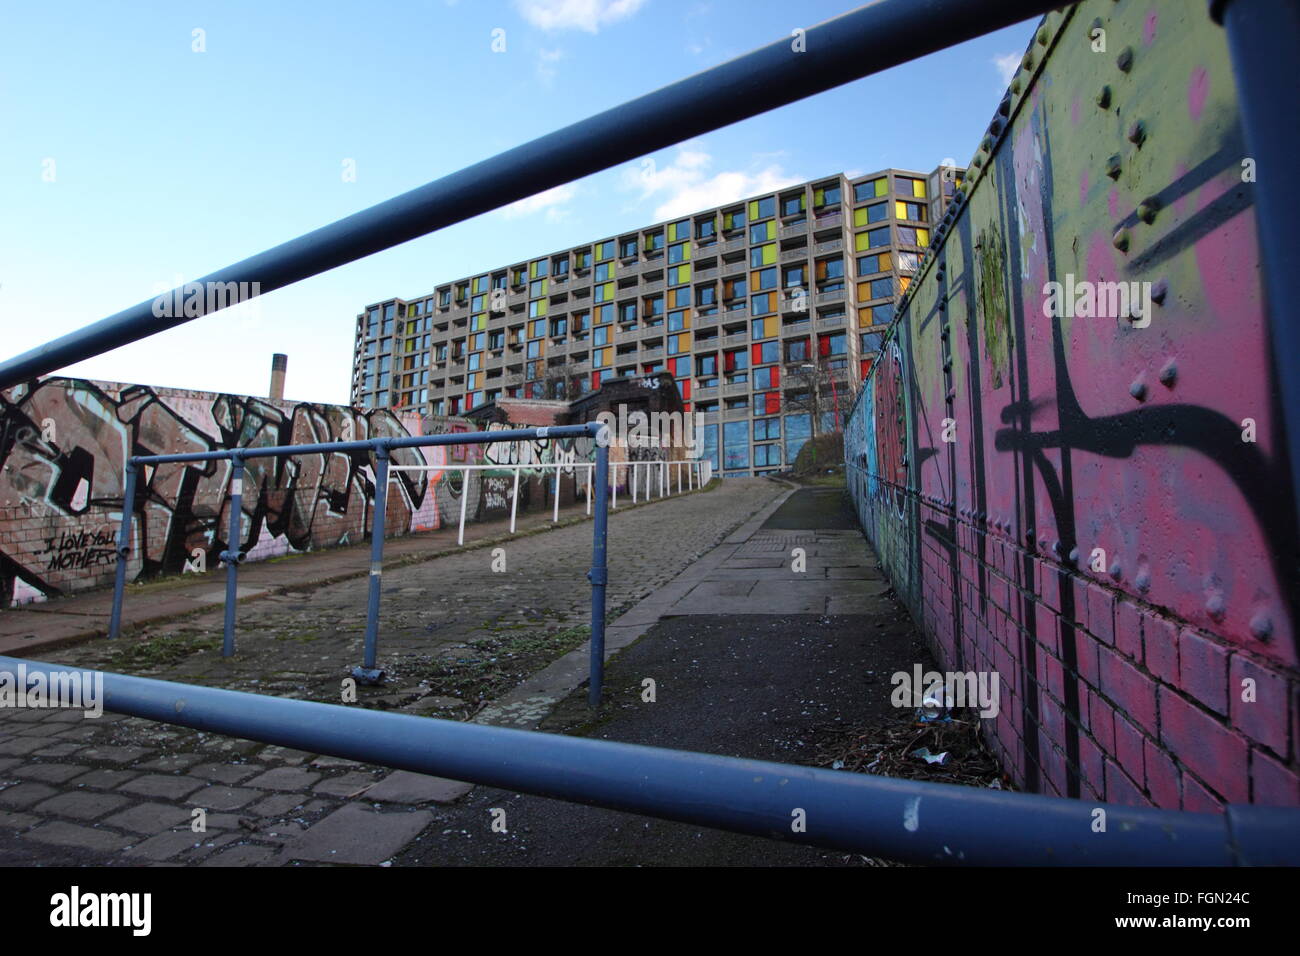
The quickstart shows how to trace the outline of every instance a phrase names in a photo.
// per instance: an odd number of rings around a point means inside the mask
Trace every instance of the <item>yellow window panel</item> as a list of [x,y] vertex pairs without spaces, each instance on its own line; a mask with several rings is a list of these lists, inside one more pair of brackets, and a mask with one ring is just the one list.
[[758,218],[758,201],[751,201],[748,208],[749,214],[749,218],[751,222]]
[[765,265],[775,264],[777,260],[777,247],[775,243],[762,246],[762,264]]
[[906,291],[910,284],[912,277],[908,275],[904,274],[899,276],[898,275],[899,291],[899,295]]
[[869,240],[869,236],[867,232],[856,233],[854,239],[855,251],[865,251],[870,248]]
[[917,179],[912,181],[913,192],[913,196],[917,198],[926,198],[926,184],[924,180]]
[[861,207],[854,210],[853,215],[853,223],[855,227],[862,227],[868,225],[867,215],[867,211],[865,207]]
[[923,247],[928,247],[930,241],[929,236],[929,230],[918,228],[917,231],[917,245]]
[[858,309],[858,324],[860,328],[868,328],[872,323],[872,307],[862,307]]
[[862,300],[869,299],[872,297],[870,293],[870,282],[862,282],[857,284],[857,297]]
[[779,328],[779,316],[769,316],[764,319],[764,338],[770,338],[774,337],[778,334]]
[[907,215],[907,204],[902,201],[896,201],[895,206],[895,218],[903,220],[910,219],[911,217]]

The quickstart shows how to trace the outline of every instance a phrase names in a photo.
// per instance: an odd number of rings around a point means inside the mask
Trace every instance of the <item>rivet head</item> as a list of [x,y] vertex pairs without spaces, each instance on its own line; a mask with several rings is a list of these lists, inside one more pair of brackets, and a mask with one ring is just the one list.
[[1139,590],[1143,592],[1149,591],[1151,583],[1151,576],[1148,570],[1141,570],[1136,577],[1135,582]]
[[1079,550],[1077,547],[1071,549],[1068,555],[1068,559],[1071,564],[1077,564],[1080,556]]
[[1252,634],[1259,640],[1266,641],[1271,637],[1273,630],[1273,625],[1271,619],[1261,613],[1254,616],[1249,623]]
[[1122,227],[1114,233],[1112,242],[1114,247],[1121,252],[1127,252],[1130,246],[1130,234],[1128,229]]
[[1032,52],[1027,51],[1022,58],[1022,65],[1025,70],[1032,70],[1034,65],[1034,58]]
[[1160,279],[1154,283],[1151,290],[1151,294],[1153,302],[1158,305],[1162,305],[1166,298],[1168,293],[1168,281],[1165,279]]
[[1114,561],[1110,566],[1108,570],[1109,575],[1116,580],[1119,580],[1122,576],[1122,567],[1118,561]]
[[1134,54],[1132,47],[1126,46],[1120,52],[1117,57],[1117,66],[1121,71],[1126,73],[1130,71],[1133,63]]
[[1118,180],[1122,169],[1122,159],[1120,155],[1115,154],[1107,158],[1105,169],[1106,175],[1113,180]]
[[1097,94],[1095,100],[1098,107],[1104,109],[1108,109],[1110,105],[1112,93],[1109,85],[1103,85]]
[[1205,607],[1210,617],[1217,622],[1222,620],[1226,613],[1226,606],[1222,595],[1218,593],[1214,593],[1207,599]]
[[1009,88],[1012,93],[1018,95],[1022,89],[1022,83],[1018,75],[1017,77],[1013,78],[1010,84]]
[[1138,379],[1130,385],[1129,390],[1130,395],[1138,401],[1144,401],[1147,394],[1147,386]]
[[1175,384],[1177,377],[1177,366],[1175,360],[1171,359],[1159,370],[1158,378],[1161,383],[1167,387],[1171,387]]
[[1140,202],[1136,210],[1138,218],[1145,223],[1150,224],[1154,222],[1160,207],[1159,199],[1155,197],[1148,197]]
[[1050,38],[1050,33],[1046,26],[1044,26],[1037,31],[1036,38],[1036,42],[1041,45],[1046,46]]
[[1129,128],[1127,135],[1128,140],[1136,145],[1141,146],[1145,141],[1147,134],[1144,122],[1140,120],[1133,123]]

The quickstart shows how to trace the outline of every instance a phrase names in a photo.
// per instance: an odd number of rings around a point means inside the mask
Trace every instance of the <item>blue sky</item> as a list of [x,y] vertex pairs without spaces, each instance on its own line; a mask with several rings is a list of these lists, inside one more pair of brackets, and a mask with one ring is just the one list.
[[[0,328],[7,357],[338,218],[850,9],[843,0],[479,0],[359,2],[169,2],[0,5]],[[288,353],[287,398],[346,402],[355,317],[365,304],[394,295],[415,297],[446,281],[686,212],[842,170],[855,175],[890,166],[928,170],[947,158],[968,161],[1032,32],[1024,23],[654,154],[650,175],[641,161],[606,171],[262,297],[255,308],[215,314],[63,370],[90,378],[264,395],[272,352]],[[504,31],[504,52],[492,51],[495,29]]]

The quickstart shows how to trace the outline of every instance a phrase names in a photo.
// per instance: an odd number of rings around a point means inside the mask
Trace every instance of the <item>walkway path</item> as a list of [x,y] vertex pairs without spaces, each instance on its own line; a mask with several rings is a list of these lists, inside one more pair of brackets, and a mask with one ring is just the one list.
[[[435,821],[436,801],[463,798],[467,786],[113,715],[86,721],[78,713],[31,711],[0,715],[0,863],[59,862],[230,864],[313,862],[381,863],[393,856]],[[392,678],[382,689],[362,689],[361,705],[532,727],[579,682],[588,610],[591,525],[585,522],[501,543],[502,552],[467,550],[386,571],[379,659]],[[218,655],[221,613],[210,611],[139,628],[118,642],[95,641],[40,654],[41,659],[291,697],[340,702],[342,680],[360,657],[366,580],[358,577],[317,587],[308,571],[315,559],[341,560],[331,553],[295,559],[300,579],[239,608],[239,655],[228,661]],[[732,480],[717,489],[615,512],[610,525],[610,609],[630,607],[683,573],[737,527],[784,493],[783,486],[764,480]],[[633,641],[645,628],[629,616],[610,627],[610,652]],[[200,816],[206,830],[192,829]]]

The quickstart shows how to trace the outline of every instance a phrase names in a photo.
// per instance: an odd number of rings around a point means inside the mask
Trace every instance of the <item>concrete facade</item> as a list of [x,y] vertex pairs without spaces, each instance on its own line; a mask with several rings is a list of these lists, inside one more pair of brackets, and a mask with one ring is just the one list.
[[575,399],[610,379],[667,372],[675,378],[687,410],[703,414],[707,455],[724,475],[766,474],[788,467],[811,432],[841,429],[854,387],[859,383],[929,240],[930,223],[940,216],[963,170],[944,166],[927,174],[890,169],[851,179],[838,174],[456,280],[416,298],[383,300],[367,307],[356,319],[351,397],[355,406],[458,415],[484,403],[508,399]]

